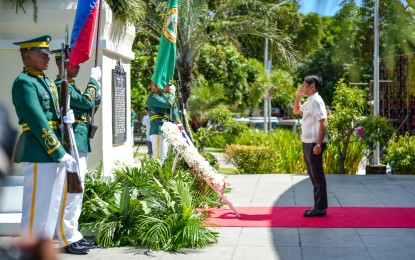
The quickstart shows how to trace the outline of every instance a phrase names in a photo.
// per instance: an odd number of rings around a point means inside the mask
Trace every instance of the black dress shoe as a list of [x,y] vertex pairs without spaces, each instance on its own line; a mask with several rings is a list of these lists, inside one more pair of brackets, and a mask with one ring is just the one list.
[[97,248],[96,247],[96,246],[94,242],[86,239],[84,238],[80,239],[82,240],[77,241],[78,244],[83,246],[89,249]]
[[326,209],[319,209],[313,208],[315,209],[304,211],[306,212],[302,215],[306,217],[311,217],[322,216],[326,215]]
[[80,255],[87,254],[89,251],[90,250],[86,247],[77,243],[78,242],[75,242],[68,245],[69,246],[64,247],[66,253],[71,254],[76,254]]
[[311,210],[306,210],[304,213],[304,215],[309,213]]

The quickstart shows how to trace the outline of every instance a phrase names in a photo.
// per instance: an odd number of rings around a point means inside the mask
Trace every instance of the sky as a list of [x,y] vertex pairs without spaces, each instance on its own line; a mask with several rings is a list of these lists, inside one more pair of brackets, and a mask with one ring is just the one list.
[[[300,12],[304,13],[315,12],[325,16],[331,16],[335,14],[340,8],[338,5],[341,1],[342,0],[300,0]],[[358,4],[362,1],[358,0],[356,1]]]

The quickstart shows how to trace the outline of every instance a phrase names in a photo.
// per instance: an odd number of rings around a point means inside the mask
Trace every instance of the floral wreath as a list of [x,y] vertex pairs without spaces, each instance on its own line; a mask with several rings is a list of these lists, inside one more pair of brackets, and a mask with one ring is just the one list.
[[173,146],[174,151],[176,152],[178,156],[184,159],[191,169],[195,172],[197,176],[205,180],[209,185],[219,196],[219,200],[223,200],[235,213],[239,218],[239,215],[231,203],[227,199],[224,195],[224,191],[226,184],[224,177],[216,171],[202,155],[200,155],[197,149],[193,144],[186,134],[183,130],[181,125],[174,124],[170,122],[165,122],[161,128],[163,135],[167,140],[169,144]]

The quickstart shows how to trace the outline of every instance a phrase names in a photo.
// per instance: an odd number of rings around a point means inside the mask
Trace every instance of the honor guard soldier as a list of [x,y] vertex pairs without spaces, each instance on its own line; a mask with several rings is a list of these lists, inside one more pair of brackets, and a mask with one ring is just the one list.
[[[23,70],[13,83],[12,92],[12,99],[22,131],[15,148],[14,162],[20,163],[24,180],[21,231],[23,239],[52,239],[55,231],[61,200],[66,170],[76,172],[77,164],[73,157],[66,152],[60,141],[60,132],[59,127],[61,115],[57,88],[53,81],[49,80],[43,72],[48,69],[50,58],[49,42],[51,38],[48,34],[34,39],[13,43],[20,46],[21,55],[24,66]],[[67,123],[73,123],[75,119],[70,109],[63,121]]]
[[[75,122],[72,126],[74,130],[77,149],[79,153],[79,165],[82,187],[84,187],[84,180],[87,167],[88,153],[91,152],[89,126],[91,122],[89,119],[93,113],[95,113],[101,101],[101,94],[99,81],[101,77],[101,71],[100,67],[92,67],[89,81],[85,90],[82,90],[76,83],[74,79],[79,73],[80,66],[70,67],[67,59],[64,64],[67,73],[68,91],[70,99],[70,107],[75,116]],[[90,248],[95,248],[94,242],[85,239],[78,229],[78,221],[81,213],[83,193],[68,193],[65,188],[62,200],[62,204],[57,227],[59,242],[60,247],[64,247],[66,253],[73,254],[87,254]],[[62,49],[53,51],[59,71],[55,84],[58,88],[59,94],[61,89],[63,71],[62,70]]]
[[150,138],[152,146],[153,157],[158,158],[163,163],[165,158],[167,154],[167,142],[162,135],[161,125],[165,122],[171,121],[171,110],[174,106],[175,102],[174,95],[165,94],[162,90],[160,90],[154,82],[151,82],[151,92],[147,100],[147,107],[149,111],[150,123]]

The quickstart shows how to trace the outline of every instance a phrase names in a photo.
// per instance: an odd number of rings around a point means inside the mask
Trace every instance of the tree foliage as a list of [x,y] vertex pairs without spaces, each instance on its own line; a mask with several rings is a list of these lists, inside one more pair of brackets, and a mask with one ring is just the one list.
[[[361,5],[357,5],[355,0],[343,0],[341,3],[341,9],[332,17],[327,17],[323,19],[324,34],[321,40],[322,48],[310,54],[305,60],[300,63],[296,72],[297,76],[296,80],[300,82],[304,76],[311,74],[316,74],[321,75],[325,83],[325,85],[321,94],[328,104],[331,104],[334,87],[339,78],[344,78],[348,81],[353,82],[364,82],[368,83],[373,78],[374,32],[374,0],[363,0]],[[409,5],[411,1],[406,3],[402,1],[385,0],[380,2],[380,22],[379,26],[380,34],[380,43],[379,47],[380,57],[392,56],[393,55],[413,52],[415,45],[415,37],[414,8]]]
[[[329,126],[328,135],[329,141],[338,153],[339,174],[344,174],[348,172],[348,169],[345,169],[345,165],[348,151],[351,142],[363,142],[367,145],[369,149],[373,149],[376,142],[387,142],[393,131],[392,126],[385,120],[387,119],[377,116],[364,117],[364,111],[366,103],[366,95],[364,91],[356,87],[349,87],[342,78],[337,84],[334,92],[332,114],[329,118]],[[365,133],[361,139],[356,138],[355,133],[357,128],[363,126]]]
[[[111,10],[116,18],[123,22],[134,24],[143,19],[145,14],[143,11],[146,4],[145,0],[104,0],[110,6]],[[8,0],[13,3],[13,7],[16,11],[16,13],[21,9],[25,14],[27,10],[23,7],[26,0]],[[38,2],[43,0],[31,0],[33,7],[33,18],[34,22],[37,22]]]
[[[181,88],[184,101],[186,105],[192,88],[193,72],[198,57],[202,49],[207,44],[213,41],[217,44],[229,39],[236,40],[238,35],[255,35],[261,37],[267,36],[276,42],[281,55],[287,60],[294,61],[295,59],[290,39],[281,35],[279,31],[275,28],[264,29],[264,19],[265,15],[273,16],[268,11],[269,7],[265,5],[259,0],[235,0],[217,1],[195,0],[190,2],[183,0],[179,0],[179,9],[177,57],[177,70],[182,80],[182,84]],[[153,39],[157,39],[160,35],[162,22],[161,21],[163,13],[163,2],[155,0],[149,0],[147,7],[147,15],[144,20],[137,25],[138,31],[146,34]]]
[[393,172],[399,174],[415,174],[415,150],[413,149],[415,146],[415,136],[410,136],[408,133],[403,136],[394,135],[388,143],[386,150],[386,154],[384,162],[391,164]]
[[[248,109],[250,113],[257,108],[265,91],[265,73],[263,65],[255,59],[248,59],[242,55],[233,43],[224,41],[222,45],[207,44],[202,47],[195,69],[195,74],[202,76],[208,80],[206,82],[210,88],[220,87],[221,89],[218,93],[222,94],[221,102],[234,108],[234,110],[241,111]],[[194,98],[199,100],[201,97],[194,96]],[[196,83],[195,88],[200,87]],[[205,96],[203,98],[209,98]]]

